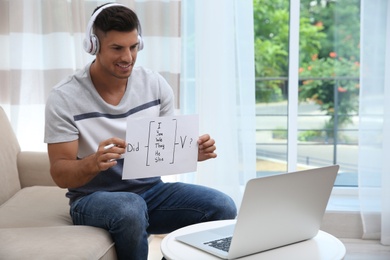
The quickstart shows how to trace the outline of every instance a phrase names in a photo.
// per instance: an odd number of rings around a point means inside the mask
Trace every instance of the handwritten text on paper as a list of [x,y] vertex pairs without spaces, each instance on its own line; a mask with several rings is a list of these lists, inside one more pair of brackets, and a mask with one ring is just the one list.
[[197,165],[199,124],[198,115],[180,115],[180,116],[145,118],[128,118],[127,125],[126,139],[127,145],[124,160],[123,179],[132,179],[175,174],[196,171]]

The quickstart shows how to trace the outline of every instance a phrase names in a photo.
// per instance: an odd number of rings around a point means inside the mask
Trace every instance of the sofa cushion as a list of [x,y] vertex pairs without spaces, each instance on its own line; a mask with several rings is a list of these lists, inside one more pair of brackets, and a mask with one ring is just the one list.
[[6,115],[3,109],[0,106],[0,142],[1,146],[0,153],[0,205],[16,193],[20,189],[20,185],[18,173],[17,168],[17,155],[20,151],[20,147],[12,128]]
[[94,259],[116,259],[116,255],[113,243],[109,235],[105,230],[93,227],[85,226],[75,226],[70,226],[49,227],[29,228],[10,228],[0,229],[0,259],[15,260],[27,259],[32,260],[80,260],[84,259],[89,260]]
[[50,174],[50,164],[47,152],[41,152],[21,151],[18,155],[17,159],[17,163],[20,182],[22,188],[26,187],[39,185],[40,186],[57,186],[53,180]]
[[72,225],[71,218],[69,214],[69,200],[64,196],[67,190],[54,186],[34,186],[25,188],[19,191],[10,199],[0,206],[0,228],[40,227]]

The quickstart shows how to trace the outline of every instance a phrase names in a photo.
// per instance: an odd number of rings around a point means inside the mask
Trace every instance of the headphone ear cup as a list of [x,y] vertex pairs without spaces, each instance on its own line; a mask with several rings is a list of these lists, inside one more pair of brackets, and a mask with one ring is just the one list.
[[94,54],[98,53],[100,46],[99,41],[96,35],[94,34],[93,33],[90,37],[91,46],[90,47],[90,52],[88,52],[92,55],[96,55]]
[[99,43],[95,35],[93,34],[86,38],[84,39],[83,44],[84,50],[88,53],[92,55],[95,55],[97,52],[97,48],[99,47]]
[[90,37],[86,38],[85,38],[83,42],[83,46],[84,50],[88,53],[90,53],[91,47],[91,42]]
[[144,47],[144,43],[142,38],[139,34],[138,36],[138,40],[139,44],[138,47],[138,51],[141,51]]

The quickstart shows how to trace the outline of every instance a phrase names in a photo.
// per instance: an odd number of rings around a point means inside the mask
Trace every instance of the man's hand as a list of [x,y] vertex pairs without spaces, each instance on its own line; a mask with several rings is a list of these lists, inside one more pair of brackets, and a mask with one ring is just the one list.
[[122,154],[125,153],[125,148],[126,144],[124,140],[117,138],[111,138],[109,139],[104,141],[100,143],[97,152],[95,153],[95,157],[97,168],[101,171],[107,170],[109,168],[117,164],[117,159],[120,159]]
[[217,156],[217,154],[215,152],[216,148],[215,144],[215,140],[210,138],[211,137],[207,134],[200,136],[198,140],[198,161],[204,161],[212,158],[216,158]]

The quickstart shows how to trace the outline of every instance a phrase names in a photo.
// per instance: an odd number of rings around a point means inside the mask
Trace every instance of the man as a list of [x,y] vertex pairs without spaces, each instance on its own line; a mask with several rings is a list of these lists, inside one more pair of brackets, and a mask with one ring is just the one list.
[[[126,117],[168,116],[173,115],[173,93],[171,87],[159,74],[140,67],[134,67],[138,52],[143,46],[138,18],[134,12],[120,4],[110,4],[96,8],[88,27],[84,47],[86,51],[97,56],[94,61],[53,88],[47,100],[46,111],[45,141],[48,145],[48,150],[51,166],[51,175],[58,186],[69,189],[67,196],[70,200],[71,216],[75,225],[89,225],[107,229],[114,240],[118,259],[147,259],[148,249],[147,235],[167,233],[184,226],[196,223],[215,220],[236,218],[236,207],[230,197],[218,191],[202,186],[180,183],[165,183],[158,177],[129,180],[122,180],[123,160],[121,156],[125,151]],[[214,140],[207,134],[199,137],[198,162],[216,157]]]

